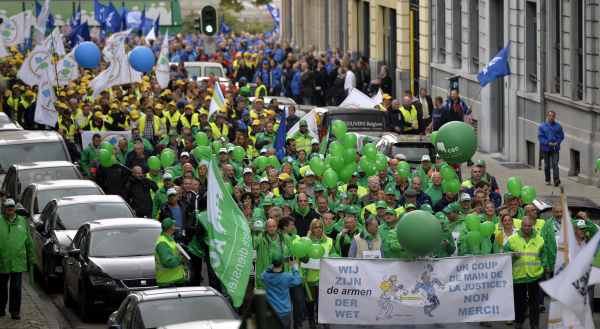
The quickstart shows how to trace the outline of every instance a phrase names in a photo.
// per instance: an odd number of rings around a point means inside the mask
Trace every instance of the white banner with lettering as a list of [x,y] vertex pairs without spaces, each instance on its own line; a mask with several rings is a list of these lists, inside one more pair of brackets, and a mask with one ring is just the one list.
[[86,131],[82,131],[82,149],[85,149],[92,141],[93,135],[97,133],[101,135],[102,138],[102,142],[106,141],[114,145],[116,145],[119,139],[124,138],[128,140],[132,139],[131,138],[131,131],[104,131],[98,132]]
[[512,268],[511,256],[507,254],[472,257],[459,257],[410,262],[391,260],[380,260],[333,258],[323,258],[320,263],[320,274],[318,319],[320,323],[364,325],[385,325],[420,324],[495,321],[508,321],[514,319]]

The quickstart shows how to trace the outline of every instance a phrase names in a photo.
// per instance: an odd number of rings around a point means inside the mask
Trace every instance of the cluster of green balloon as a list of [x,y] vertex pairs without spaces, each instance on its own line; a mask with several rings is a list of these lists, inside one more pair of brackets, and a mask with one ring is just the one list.
[[322,181],[324,185],[328,188],[335,188],[337,185],[339,178],[337,172],[332,169],[333,168],[327,168],[323,174]]
[[495,225],[490,221],[481,222],[479,215],[473,213],[466,216],[464,221],[468,231],[466,237],[466,242],[471,254],[487,254],[491,252],[492,248],[491,237],[495,229]]
[[358,169],[356,162],[357,153],[356,146],[357,138],[355,134],[351,133],[346,133],[336,140],[330,143],[328,154],[324,162],[322,160],[315,158],[311,159],[310,165],[312,170],[319,176],[323,176],[325,174],[327,167],[333,169],[336,173],[339,181],[346,183],[349,182],[353,172]]
[[210,160],[211,156],[211,150],[209,146],[205,145],[199,145],[194,148],[191,153],[197,161]]
[[205,132],[199,131],[201,132],[197,132],[195,136],[194,135],[196,146],[208,146],[209,144],[209,140],[208,136]]
[[596,160],[596,170],[599,171],[600,171],[600,158]]
[[238,162],[242,162],[246,156],[246,152],[245,152],[244,148],[238,145],[239,146],[235,146],[232,153],[232,157],[234,161]]
[[515,176],[508,178],[507,184],[507,188],[510,194],[515,197],[520,197],[523,186],[523,184],[520,177],[513,177]]
[[442,159],[451,164],[457,164],[469,161],[476,152],[477,144],[477,137],[474,128],[466,123],[458,121],[453,121],[445,124],[440,128],[435,136],[431,140],[435,139],[434,144]]
[[411,168],[409,163],[405,161],[400,161],[398,164],[396,169],[398,176],[407,178],[410,176]]
[[[302,237],[304,238],[298,238],[293,241],[291,247],[291,251],[293,256],[297,258],[303,258],[309,256],[313,248],[313,244],[311,240],[306,237]],[[315,258],[321,258],[319,257],[312,257]]]
[[98,158],[101,166],[105,168],[113,165],[113,156],[112,152],[104,148],[101,148],[98,152]]
[[362,146],[361,152],[362,156],[359,161],[359,167],[365,172],[367,176],[372,176],[386,169],[388,165],[388,160],[386,156],[382,153],[377,151],[377,149],[375,145],[371,143],[368,143]]
[[442,240],[442,229],[440,221],[432,214],[421,210],[416,210],[404,215],[402,219],[397,223],[396,230],[397,238],[401,246],[405,248],[407,251],[416,256],[424,256],[429,254],[439,246]]
[[537,195],[535,188],[531,186],[523,186],[520,193],[521,195],[521,199],[524,204],[528,204],[532,203],[535,199]]
[[346,123],[340,120],[334,120],[332,123],[332,129],[335,136],[338,140],[341,140],[344,135],[345,135],[347,131],[347,127]]
[[221,141],[219,140],[214,140],[211,145],[213,155],[214,154],[218,154],[220,149],[223,147],[224,147]]
[[460,191],[461,185],[456,172],[451,166],[445,163],[440,166],[440,174],[443,178],[442,185],[442,191],[445,193],[457,193]]
[[[267,167],[271,166],[275,168],[279,168],[280,167],[280,163],[276,156],[274,155],[270,155],[272,156],[260,156],[256,158],[253,162],[254,167],[258,169],[259,173],[260,172],[264,171]],[[235,154],[235,150],[234,148],[234,152]]]
[[149,169],[152,170],[159,170],[161,167],[161,163],[160,159],[156,156],[150,156],[148,159],[147,164]]
[[176,157],[175,153],[172,149],[168,148],[164,148],[160,155],[160,161],[163,168],[166,168],[171,166],[174,164]]

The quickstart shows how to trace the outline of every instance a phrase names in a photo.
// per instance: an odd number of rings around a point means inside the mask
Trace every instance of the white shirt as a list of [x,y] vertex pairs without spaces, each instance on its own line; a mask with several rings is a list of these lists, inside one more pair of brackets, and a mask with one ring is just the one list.
[[355,75],[352,71],[348,70],[345,75],[344,88],[345,91],[348,91],[356,87],[356,80]]

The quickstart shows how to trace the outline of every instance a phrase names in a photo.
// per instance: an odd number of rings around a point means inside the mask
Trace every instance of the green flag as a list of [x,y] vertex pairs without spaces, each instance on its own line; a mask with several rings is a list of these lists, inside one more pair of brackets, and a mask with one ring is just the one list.
[[207,214],[207,225],[209,253],[211,265],[232,299],[235,307],[239,307],[243,302],[252,267],[252,258],[253,250],[250,230],[243,214],[226,188],[215,160],[211,160],[208,173]]

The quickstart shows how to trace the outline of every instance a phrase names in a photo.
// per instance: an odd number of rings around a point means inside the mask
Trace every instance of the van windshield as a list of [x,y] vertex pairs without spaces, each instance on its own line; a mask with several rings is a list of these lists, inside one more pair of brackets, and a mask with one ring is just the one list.
[[11,165],[21,163],[41,161],[69,161],[61,142],[45,142],[41,143],[32,143],[18,144],[0,145],[0,165],[2,169],[7,170]]

